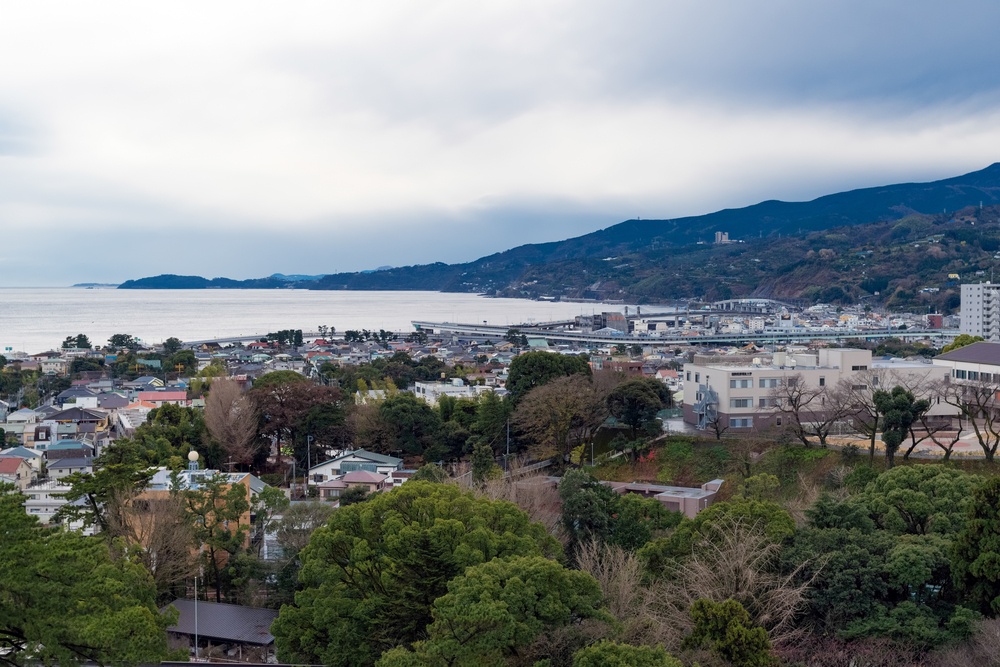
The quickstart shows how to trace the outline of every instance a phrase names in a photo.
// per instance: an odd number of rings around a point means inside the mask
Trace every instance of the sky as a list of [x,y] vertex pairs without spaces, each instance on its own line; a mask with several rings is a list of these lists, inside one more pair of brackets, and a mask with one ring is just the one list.
[[632,218],[676,218],[773,199],[805,200],[851,188],[944,178],[980,169],[1000,160],[1000,52],[994,45],[1000,2],[905,0],[613,1],[393,2],[72,2],[0,0],[0,286],[112,282],[164,273],[251,278],[278,272],[316,274],[443,261],[465,261],[522,244],[574,237]]

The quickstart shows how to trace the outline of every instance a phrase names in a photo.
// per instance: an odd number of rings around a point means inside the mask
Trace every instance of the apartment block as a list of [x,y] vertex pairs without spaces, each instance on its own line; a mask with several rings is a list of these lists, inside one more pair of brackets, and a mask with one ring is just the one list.
[[961,314],[960,333],[976,336],[981,336],[987,340],[1000,340],[1000,284],[994,284],[987,282],[976,284],[962,284],[961,289]]

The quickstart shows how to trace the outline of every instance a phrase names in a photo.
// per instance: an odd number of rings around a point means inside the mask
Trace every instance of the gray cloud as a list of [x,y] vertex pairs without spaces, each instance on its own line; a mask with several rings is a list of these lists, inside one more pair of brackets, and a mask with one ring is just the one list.
[[1000,137],[998,59],[992,34],[1000,9],[986,2],[669,2],[372,3],[347,7],[309,1],[289,7],[235,2],[166,11],[111,0],[86,7],[68,7],[57,19],[34,4],[11,7],[0,27],[0,58],[20,65],[0,72],[0,228],[27,237],[43,237],[74,248],[97,248],[101,259],[73,255],[40,271],[10,254],[0,262],[0,284],[112,280],[165,272],[255,277],[277,271],[318,273],[435,261],[464,261],[513,246],[583,234],[630,217],[678,217],[775,198],[807,199],[838,190],[899,181],[929,180],[978,169],[994,161]]

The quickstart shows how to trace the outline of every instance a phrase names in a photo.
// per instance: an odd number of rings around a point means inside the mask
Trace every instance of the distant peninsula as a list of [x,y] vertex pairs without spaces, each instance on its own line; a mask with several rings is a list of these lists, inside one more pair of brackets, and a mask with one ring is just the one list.
[[311,284],[316,282],[321,276],[273,274],[267,277],[254,279],[238,280],[222,277],[208,279],[200,276],[186,276],[171,274],[165,274],[156,276],[126,281],[118,285],[118,289],[297,289],[306,289]]

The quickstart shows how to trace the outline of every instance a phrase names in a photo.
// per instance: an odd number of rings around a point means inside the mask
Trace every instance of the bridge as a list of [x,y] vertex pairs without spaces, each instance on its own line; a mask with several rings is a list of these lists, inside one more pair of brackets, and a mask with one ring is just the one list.
[[634,344],[660,346],[683,344],[710,345],[715,344],[742,345],[750,343],[776,344],[815,340],[830,340],[904,338],[951,337],[958,335],[959,331],[942,329],[878,330],[803,330],[752,332],[733,334],[710,334],[693,336],[671,335],[643,335],[629,334],[613,335],[589,333],[576,331],[561,331],[530,327],[491,326],[486,324],[438,323],[423,321],[412,321],[413,327],[430,334],[458,336],[485,340],[502,341],[511,328],[517,328],[518,332],[530,338],[543,338],[551,341],[590,344]]

